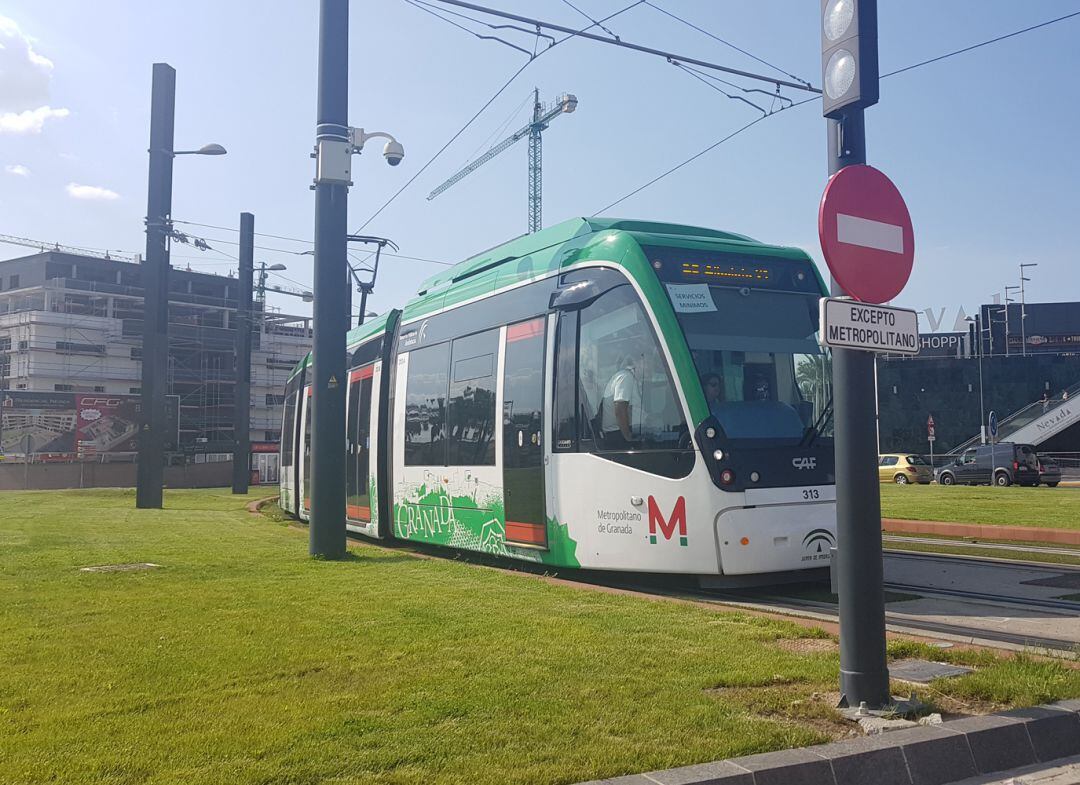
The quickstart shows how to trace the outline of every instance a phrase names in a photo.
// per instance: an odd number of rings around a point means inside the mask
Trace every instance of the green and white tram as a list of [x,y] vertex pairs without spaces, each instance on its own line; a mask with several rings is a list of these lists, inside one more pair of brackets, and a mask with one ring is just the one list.
[[[740,235],[696,227],[615,219],[574,219],[488,250],[427,280],[412,302],[350,332],[347,425],[341,452],[347,464],[347,528],[375,538],[395,538],[483,552],[562,567],[692,574],[702,577],[776,575],[827,566],[835,536],[834,458],[829,428],[830,364],[817,343],[818,299],[827,291],[812,261],[800,250],[762,244]],[[281,455],[281,506],[303,519],[309,514],[310,358],[296,368],[286,387]]]

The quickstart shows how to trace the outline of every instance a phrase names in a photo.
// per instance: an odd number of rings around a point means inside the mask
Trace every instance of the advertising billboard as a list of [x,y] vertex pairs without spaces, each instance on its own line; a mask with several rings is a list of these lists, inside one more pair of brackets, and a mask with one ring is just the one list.
[[[25,454],[82,457],[104,453],[119,454],[136,452],[141,408],[141,396],[124,394],[17,391],[0,391],[0,454],[21,455]],[[166,396],[166,426],[165,449],[170,452],[178,449],[179,396]]]

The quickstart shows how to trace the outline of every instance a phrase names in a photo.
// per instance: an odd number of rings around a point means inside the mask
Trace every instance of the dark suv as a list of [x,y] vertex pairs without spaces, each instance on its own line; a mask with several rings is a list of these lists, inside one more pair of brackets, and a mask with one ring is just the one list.
[[993,445],[980,445],[967,450],[952,463],[944,466],[936,474],[940,485],[966,484],[993,484],[1004,487],[1016,483],[1023,485],[1038,485],[1041,481],[1038,456],[1032,445],[1003,442]]

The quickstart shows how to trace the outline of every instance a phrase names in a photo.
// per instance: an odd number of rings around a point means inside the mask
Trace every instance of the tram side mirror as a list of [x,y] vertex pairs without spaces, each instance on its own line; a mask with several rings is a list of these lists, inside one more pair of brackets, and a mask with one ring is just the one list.
[[598,298],[604,291],[594,281],[586,280],[571,284],[552,293],[550,300],[550,310],[579,310],[587,306]]

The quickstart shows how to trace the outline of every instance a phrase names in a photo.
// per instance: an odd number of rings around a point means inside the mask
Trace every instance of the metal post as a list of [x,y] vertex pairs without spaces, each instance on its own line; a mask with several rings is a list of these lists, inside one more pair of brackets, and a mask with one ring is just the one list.
[[[836,568],[840,630],[840,691],[848,706],[856,707],[865,702],[869,708],[880,708],[891,704],[885,644],[885,625],[880,500],[874,435],[875,417],[874,353],[865,351],[833,349],[833,380],[837,510],[837,537]],[[838,120],[828,120],[829,170],[830,176],[846,166],[866,163],[864,114],[861,108],[850,109]],[[831,291],[835,297],[846,294],[834,280]]]
[[980,415],[980,440],[982,444],[986,444],[986,417],[984,400],[983,381],[983,346],[982,335],[981,314],[976,316],[976,325],[978,336],[978,363],[979,385]]
[[[315,227],[312,434],[312,480],[309,554],[326,558],[342,558],[346,555],[345,504],[345,325],[348,320],[347,289],[341,285],[347,278],[347,215],[349,138],[348,125],[348,0],[320,0],[317,140],[318,170],[316,181]],[[338,165],[329,158],[343,154],[344,171],[331,174],[330,169]]]
[[357,326],[360,326],[364,324],[366,313],[366,304],[369,291],[368,287],[365,286],[361,288],[360,310],[357,322]]
[[169,218],[171,213],[175,94],[175,70],[167,64],[156,62],[153,66],[147,214],[146,223],[146,256],[141,271],[144,294],[144,312],[141,377],[141,404],[138,448],[136,508],[162,508],[162,498],[165,427],[165,398],[167,381],[168,327]]
[[1005,285],[1005,302],[1004,306],[1005,326],[1005,356],[1009,357],[1009,287]]
[[1025,278],[1023,274],[1023,265],[1020,265],[1020,272],[1021,308],[1021,324],[1022,346],[1022,356],[1026,356],[1026,333],[1025,320],[1026,316],[1025,307],[1025,288],[1024,286]]
[[232,493],[237,494],[247,494],[249,486],[250,423],[250,385],[252,334],[252,298],[254,239],[254,215],[246,212],[240,215],[239,282],[236,333],[236,379],[234,401],[234,439]]

